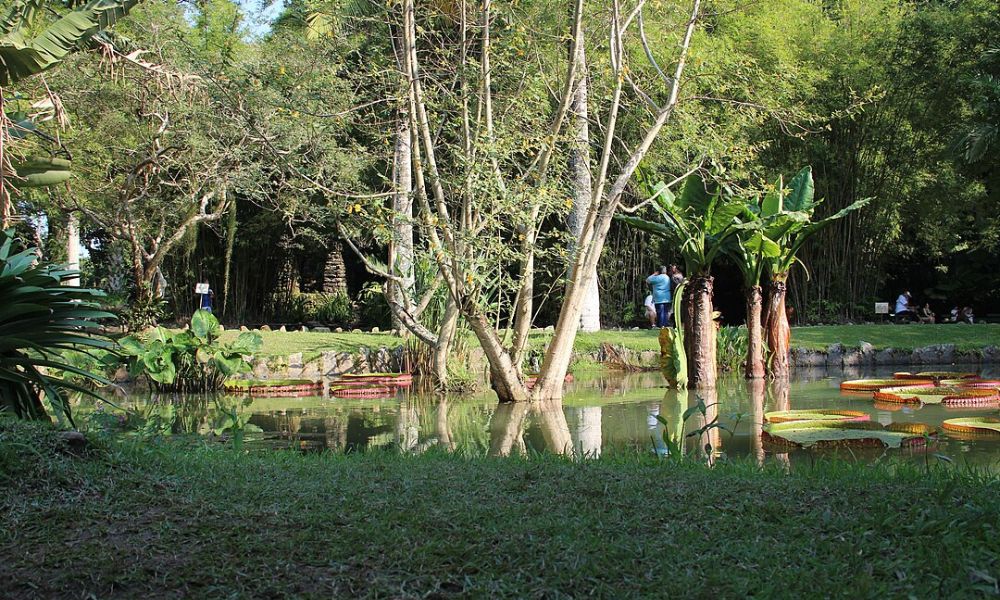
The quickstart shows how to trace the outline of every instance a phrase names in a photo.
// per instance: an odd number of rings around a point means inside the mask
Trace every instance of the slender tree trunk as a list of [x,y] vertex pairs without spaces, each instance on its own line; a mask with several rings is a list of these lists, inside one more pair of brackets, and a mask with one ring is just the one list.
[[700,276],[693,279],[690,285],[693,316],[690,322],[690,329],[685,330],[685,337],[691,339],[688,358],[689,384],[692,388],[703,389],[714,389],[716,384],[717,367],[716,360],[716,332],[714,320],[712,320],[714,279],[710,276]]
[[7,182],[7,175],[6,168],[8,164],[7,154],[8,150],[6,146],[8,134],[6,127],[6,118],[4,115],[4,90],[0,86],[0,229],[7,230],[11,225],[12,207]]
[[[395,294],[400,304],[404,306],[408,305],[404,298],[412,300],[414,296],[415,277],[414,272],[413,207],[412,186],[412,138],[408,111],[402,110],[397,124],[394,156],[393,207],[392,221],[393,235],[389,253],[389,272],[399,277],[403,281],[390,281],[388,285],[391,294]],[[394,330],[405,331],[406,329],[394,314],[392,320]]]
[[745,375],[747,379],[760,379],[765,377],[764,348],[762,317],[762,308],[763,300],[762,289],[760,285],[753,285],[747,290],[746,299],[748,346],[745,368]]
[[[591,204],[593,195],[592,175],[590,164],[590,143],[588,101],[588,88],[585,46],[582,29],[575,44],[576,50],[574,59],[577,63],[577,71],[579,78],[575,87],[571,110],[572,114],[571,127],[573,138],[569,151],[568,163],[573,189],[573,206],[567,217],[567,224],[570,235],[569,257],[574,257],[577,250],[576,240],[580,239]],[[580,320],[580,331],[596,331],[601,329],[600,316],[600,296],[596,264],[594,269],[586,275],[586,290],[581,307]],[[567,273],[572,278],[573,272]]]
[[433,375],[436,387],[441,390],[446,390],[448,383],[448,358],[454,336],[456,332],[459,313],[458,306],[449,294],[445,307],[445,310],[439,330],[437,341],[433,348]]
[[766,331],[767,341],[770,352],[770,376],[775,379],[783,380],[788,378],[789,374],[788,356],[790,339],[790,329],[787,318],[785,307],[787,273],[773,275],[769,288],[769,296],[766,321]]
[[[67,244],[66,248],[67,260],[67,269],[75,271],[79,271],[80,267],[80,245],[79,222],[78,216],[74,213],[70,213],[68,217],[67,228]],[[65,281],[64,285],[80,287],[80,278],[78,275]]]

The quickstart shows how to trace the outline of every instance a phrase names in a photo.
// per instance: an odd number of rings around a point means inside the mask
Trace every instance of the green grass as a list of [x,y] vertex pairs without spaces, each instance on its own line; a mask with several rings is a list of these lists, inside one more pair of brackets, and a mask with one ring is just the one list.
[[863,341],[872,344],[876,349],[893,348],[907,350],[939,344],[954,344],[958,350],[968,351],[982,348],[988,345],[1000,345],[1000,324],[979,324],[975,325],[955,324],[920,324],[898,325],[886,324],[884,325],[852,325],[797,327],[792,329],[792,346],[810,349],[825,349],[830,345],[839,342],[848,347],[858,347]]
[[[893,348],[907,350],[938,344],[951,343],[963,351],[980,349],[991,344],[1000,344],[1000,324],[962,325],[887,325],[859,325],[796,327],[792,329],[792,346],[810,349],[826,349],[830,344],[841,343],[848,347],[857,347],[863,342],[871,343],[876,349]],[[343,333],[277,332],[261,332],[264,342],[262,354],[272,356],[283,356],[301,351],[307,360],[326,350],[353,352],[360,348],[395,347],[403,343],[402,339],[389,333]],[[578,334],[574,349],[580,353],[595,353],[604,342],[625,346],[635,351],[659,351],[658,332],[652,329],[619,331],[615,330]],[[541,349],[550,340],[553,332],[537,330],[531,333],[531,346]],[[223,339],[235,338],[239,331],[226,331]]]
[[435,452],[417,458],[384,453],[346,455],[240,454],[223,449],[100,442],[82,459],[59,452],[51,431],[0,420],[0,577],[5,598],[72,597],[168,598],[265,597],[726,597],[967,597],[995,593],[1000,570],[1000,485],[996,479],[937,468],[928,472],[835,462],[785,472],[741,463],[714,468],[622,455],[580,463],[547,456],[519,459],[470,458]]

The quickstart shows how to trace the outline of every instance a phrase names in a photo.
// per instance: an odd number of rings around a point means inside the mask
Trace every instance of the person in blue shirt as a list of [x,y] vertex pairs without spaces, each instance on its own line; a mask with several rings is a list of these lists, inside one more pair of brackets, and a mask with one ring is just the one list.
[[656,322],[657,326],[662,327],[668,326],[671,298],[671,280],[667,274],[667,268],[662,266],[647,278],[647,282],[650,286],[652,291],[653,301],[656,308]]
[[205,310],[210,313],[214,312],[213,311],[214,297],[214,291],[210,289],[207,294],[202,294],[200,300],[200,309]]

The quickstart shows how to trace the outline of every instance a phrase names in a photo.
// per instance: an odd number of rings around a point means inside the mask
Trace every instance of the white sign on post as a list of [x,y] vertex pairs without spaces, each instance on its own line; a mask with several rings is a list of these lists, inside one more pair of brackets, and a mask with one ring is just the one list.
[[196,283],[195,294],[209,294],[209,283]]
[[875,304],[875,314],[883,314],[887,315],[889,312],[889,303],[885,302],[879,302]]

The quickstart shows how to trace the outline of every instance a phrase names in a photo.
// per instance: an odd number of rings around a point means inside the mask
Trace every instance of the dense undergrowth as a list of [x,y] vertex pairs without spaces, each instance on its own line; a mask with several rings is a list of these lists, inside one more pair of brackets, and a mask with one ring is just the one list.
[[514,596],[799,597],[970,596],[996,594],[1000,565],[1000,483],[992,476],[936,467],[927,471],[898,466],[824,462],[789,472],[742,462],[708,466],[623,454],[581,463],[551,456],[503,459],[431,453],[416,457],[387,453],[303,455],[285,452],[247,454],[201,445],[93,439],[82,454],[70,452],[55,432],[38,425],[0,419],[0,557],[4,597],[417,597]]

